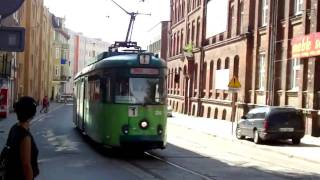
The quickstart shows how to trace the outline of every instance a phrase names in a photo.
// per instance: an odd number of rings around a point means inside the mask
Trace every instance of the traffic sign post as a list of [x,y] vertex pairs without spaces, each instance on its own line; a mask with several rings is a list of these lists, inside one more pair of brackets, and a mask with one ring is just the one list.
[[234,76],[230,81],[228,85],[230,93],[231,91],[232,93],[232,108],[231,119],[232,125],[231,132],[233,136],[233,130],[234,132],[233,128],[235,120],[236,108],[236,101],[237,93],[240,89],[241,88],[241,84],[236,76]]

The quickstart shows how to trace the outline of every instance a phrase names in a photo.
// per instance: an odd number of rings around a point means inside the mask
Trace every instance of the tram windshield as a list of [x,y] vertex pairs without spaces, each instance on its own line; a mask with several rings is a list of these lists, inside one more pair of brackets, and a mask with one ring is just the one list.
[[164,104],[165,102],[165,88],[164,90],[165,84],[164,79],[156,78],[120,78],[122,79],[117,79],[116,86],[115,101],[116,103],[135,104]]

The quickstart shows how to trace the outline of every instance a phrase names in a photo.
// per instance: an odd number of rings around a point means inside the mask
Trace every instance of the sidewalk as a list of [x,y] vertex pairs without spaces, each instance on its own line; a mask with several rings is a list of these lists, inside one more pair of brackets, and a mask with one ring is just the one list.
[[[252,141],[246,140],[240,140],[236,139],[235,134],[236,123],[231,123],[232,122],[222,120],[218,120],[206,118],[198,117],[187,116],[182,114],[177,113],[173,113],[173,118],[168,118],[169,122],[177,125],[186,127],[192,129],[221,138],[222,138],[239,143],[247,144],[256,148],[262,149],[275,152],[286,155],[291,158],[296,158],[305,160],[317,163],[320,163],[320,138],[309,136],[311,135],[305,135],[301,140],[301,145],[291,145],[290,143],[286,143],[274,145],[270,145],[266,144],[258,145],[254,144]],[[232,124],[233,124],[233,134],[232,131]]]
[[[0,150],[2,150],[2,148],[5,144],[7,142],[5,142],[7,138],[10,128],[16,123],[17,123],[17,118],[15,113],[13,111],[11,114],[10,112],[7,118],[0,119]],[[53,102],[50,104],[49,111],[50,114],[50,110],[54,109],[55,108],[61,104]],[[39,117],[44,114],[40,114],[40,109],[43,107],[39,106],[37,108],[37,113],[35,117],[34,117],[35,119]]]

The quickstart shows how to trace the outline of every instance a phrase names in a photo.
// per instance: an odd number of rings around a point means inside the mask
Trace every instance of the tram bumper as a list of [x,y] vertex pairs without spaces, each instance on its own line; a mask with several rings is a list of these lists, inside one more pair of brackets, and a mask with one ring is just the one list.
[[164,142],[164,137],[159,135],[147,136],[136,135],[134,136],[120,136],[120,143],[121,147],[127,148],[138,149],[142,149],[146,150],[151,149],[157,149],[159,148],[164,149],[166,144],[165,140]]

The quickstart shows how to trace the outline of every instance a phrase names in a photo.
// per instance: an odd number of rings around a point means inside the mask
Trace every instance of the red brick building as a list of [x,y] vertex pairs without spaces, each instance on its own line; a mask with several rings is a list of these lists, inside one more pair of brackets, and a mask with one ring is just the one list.
[[[227,88],[228,80],[234,76],[238,77],[242,86],[236,97],[236,121],[245,112],[254,107],[269,105],[282,106],[292,106],[300,109],[304,112],[306,124],[307,133],[316,136],[320,136],[320,82],[320,63],[319,54],[310,54],[302,57],[292,55],[292,40],[298,41],[297,47],[303,47],[304,39],[300,42],[298,37],[306,35],[307,39],[311,39],[308,35],[320,31],[320,2],[316,0],[225,0],[221,1],[211,0],[171,0],[171,27],[169,31],[168,72],[168,101],[175,111],[195,116],[201,116],[210,118],[231,120],[231,94]],[[185,53],[183,49],[193,43],[192,54]],[[320,39],[313,39],[316,45],[318,41],[320,49]]]

